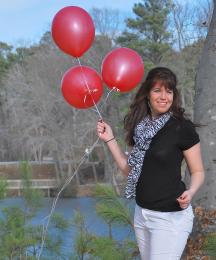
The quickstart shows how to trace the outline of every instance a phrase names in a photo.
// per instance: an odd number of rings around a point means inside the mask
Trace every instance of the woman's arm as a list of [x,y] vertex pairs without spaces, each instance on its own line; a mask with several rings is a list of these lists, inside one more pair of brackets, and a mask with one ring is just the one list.
[[202,159],[201,157],[200,142],[189,149],[184,151],[183,150],[183,154],[190,172],[191,176],[191,180],[189,189],[186,191],[177,199],[179,203],[182,208],[186,208],[191,201],[193,196],[198,190],[203,183],[204,181],[204,169]]
[[127,160],[128,156],[123,152],[122,151],[115,138],[114,137],[113,132],[111,128],[108,124],[103,121],[99,121],[97,125],[97,131],[98,135],[107,145],[112,154],[113,157],[116,162],[118,167],[122,172],[124,175],[128,176],[129,173],[131,169],[127,162]]

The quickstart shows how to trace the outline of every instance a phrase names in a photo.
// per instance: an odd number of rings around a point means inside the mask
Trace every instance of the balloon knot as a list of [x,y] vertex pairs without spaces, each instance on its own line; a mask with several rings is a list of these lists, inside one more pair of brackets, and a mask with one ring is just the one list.
[[113,91],[114,90],[118,92],[120,92],[120,89],[116,87],[113,87]]
[[88,148],[86,148],[85,151],[85,156],[88,157],[91,152],[92,151]]

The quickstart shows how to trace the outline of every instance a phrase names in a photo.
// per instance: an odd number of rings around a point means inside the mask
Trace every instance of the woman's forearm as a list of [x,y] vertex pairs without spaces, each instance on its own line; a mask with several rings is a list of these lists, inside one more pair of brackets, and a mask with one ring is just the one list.
[[194,196],[194,195],[198,190],[200,188],[204,181],[204,172],[200,171],[201,172],[196,172],[191,174],[191,179],[189,191],[193,194],[191,195]]
[[128,156],[124,153],[122,151],[115,138],[106,144],[111,152],[113,157],[116,162],[118,167],[122,172],[124,175],[128,176],[129,173],[131,169],[127,162]]
[[122,151],[115,138],[113,134],[113,132],[110,126],[102,120],[99,120],[97,124],[97,131],[99,138],[103,140],[107,145],[112,154],[113,157],[116,162],[118,167],[122,172],[123,174],[127,176],[129,174],[130,170],[130,168],[127,162],[127,160],[128,156],[124,153]]

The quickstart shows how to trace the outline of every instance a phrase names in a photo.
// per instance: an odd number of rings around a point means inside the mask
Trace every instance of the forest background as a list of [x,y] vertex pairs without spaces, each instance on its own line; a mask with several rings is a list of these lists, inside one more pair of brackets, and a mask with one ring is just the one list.
[[[92,110],[77,110],[65,103],[60,90],[60,82],[65,71],[72,66],[78,64],[75,59],[60,52],[53,42],[49,31],[46,31],[38,43],[28,47],[23,46],[16,48],[1,41],[0,46],[1,113],[0,150],[1,161],[35,160],[41,161],[44,156],[57,157],[62,160],[70,158],[79,159],[80,154],[75,149],[91,145],[95,139],[95,125],[98,118]],[[81,59],[81,64],[91,66],[99,72],[103,58],[110,50],[118,46],[130,47],[138,52],[144,60],[146,75],[150,68],[161,65],[170,67],[177,74],[179,82],[178,86],[181,92],[183,106],[193,118],[193,103],[195,83],[195,77],[200,55],[207,32],[214,5],[210,1],[194,4],[166,1],[141,1],[133,6],[134,18],[125,18],[126,26],[124,31],[120,31],[120,25],[119,21],[120,11],[114,10],[93,8],[90,12],[95,24],[97,34],[93,46]],[[112,124],[116,132],[117,137],[123,142],[122,122],[134,92],[123,94],[113,94],[104,108],[103,117]],[[108,89],[104,88],[104,96]]]

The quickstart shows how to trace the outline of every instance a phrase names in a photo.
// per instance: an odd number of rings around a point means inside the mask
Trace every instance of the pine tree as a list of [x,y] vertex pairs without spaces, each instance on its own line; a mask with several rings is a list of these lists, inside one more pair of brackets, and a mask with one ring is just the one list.
[[89,231],[86,224],[85,219],[79,212],[76,212],[73,222],[78,231],[75,238],[73,256],[71,256],[70,260],[86,259],[87,255],[89,258],[87,259],[98,259],[110,260],[114,259],[123,260],[134,260],[139,259],[139,254],[136,242],[128,237],[126,236],[123,240],[119,241],[115,239],[112,234],[112,227],[113,229],[117,226],[123,226],[127,227],[133,231],[133,227],[132,214],[128,204],[126,204],[116,193],[112,186],[106,185],[97,185],[95,191],[95,199],[97,200],[96,209],[97,215],[103,219],[107,223],[109,230],[109,235],[103,236],[95,234]]
[[171,0],[143,0],[143,3],[138,3],[133,6],[133,11],[137,18],[129,18],[125,21],[129,30],[124,31],[123,34],[118,37],[117,42],[122,46],[131,48],[137,50],[144,59],[149,62],[153,65],[157,65],[161,60],[165,52],[171,48],[171,43],[170,41],[171,35],[168,30],[168,16],[171,11]]

